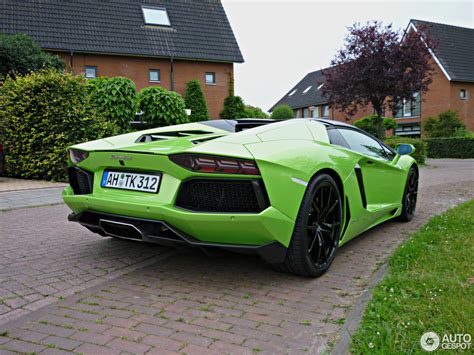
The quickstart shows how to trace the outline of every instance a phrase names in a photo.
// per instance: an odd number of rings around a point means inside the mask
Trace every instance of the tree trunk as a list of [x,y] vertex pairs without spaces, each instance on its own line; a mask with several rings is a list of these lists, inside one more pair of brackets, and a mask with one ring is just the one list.
[[375,106],[376,117],[375,124],[377,138],[382,139],[385,135],[385,130],[383,124],[382,110],[380,108],[376,108]]

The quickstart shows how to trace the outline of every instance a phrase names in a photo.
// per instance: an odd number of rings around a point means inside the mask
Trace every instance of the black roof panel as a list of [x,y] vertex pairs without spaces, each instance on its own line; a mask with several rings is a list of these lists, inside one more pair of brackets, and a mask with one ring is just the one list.
[[435,40],[439,42],[436,56],[453,81],[465,81],[474,82],[474,29],[443,24],[419,20],[410,20],[417,27],[421,25],[426,26],[426,31],[430,33]]

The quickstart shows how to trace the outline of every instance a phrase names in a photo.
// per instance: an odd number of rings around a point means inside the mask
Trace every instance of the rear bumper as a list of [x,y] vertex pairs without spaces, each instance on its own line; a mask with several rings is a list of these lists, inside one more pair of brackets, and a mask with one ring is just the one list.
[[283,262],[285,259],[287,248],[277,241],[273,241],[260,245],[229,244],[225,243],[209,242],[203,242],[184,232],[164,221],[131,217],[88,210],[78,213],[71,213],[68,217],[69,221],[77,222],[94,232],[105,235],[126,239],[165,245],[170,245],[183,244],[194,247],[217,248],[248,254],[254,254],[259,256],[266,261],[270,263],[276,263]]

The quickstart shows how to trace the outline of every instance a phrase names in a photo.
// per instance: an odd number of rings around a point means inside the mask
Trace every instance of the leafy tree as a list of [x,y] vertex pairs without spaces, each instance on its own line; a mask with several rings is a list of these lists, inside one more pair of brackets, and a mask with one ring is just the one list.
[[44,68],[54,68],[62,70],[64,69],[64,63],[58,56],[43,52],[36,42],[31,38],[25,34],[20,33],[12,35],[0,34],[0,80],[4,80],[7,75],[27,74],[28,72]]
[[139,94],[139,107],[142,112],[142,121],[149,123],[153,123],[159,126],[165,126],[190,122],[186,114],[184,101],[178,93],[169,91],[161,87],[149,87],[141,90]]
[[[359,128],[377,137],[377,129],[376,125],[377,115],[373,115],[367,116],[354,122],[354,125]],[[397,123],[395,119],[391,118],[386,118],[382,117],[382,126],[384,132],[390,129],[394,129],[397,127]]]
[[425,132],[428,137],[436,138],[443,137],[462,137],[470,135],[468,131],[456,112],[449,110],[440,114],[436,117],[428,117],[423,126]]
[[193,80],[188,82],[186,86],[186,90],[184,95],[184,99],[186,108],[191,110],[191,114],[188,119],[192,122],[204,121],[209,119],[208,107],[202,90],[201,84],[197,80]]
[[220,119],[234,119],[245,118],[246,114],[246,108],[242,98],[238,96],[227,96],[224,101],[224,107],[220,114]]
[[252,106],[250,105],[246,105],[245,110],[245,117],[248,118],[267,118],[270,116],[264,112],[263,112],[261,108]]
[[123,133],[131,130],[130,121],[134,120],[138,108],[137,101],[136,87],[134,82],[128,78],[120,77],[107,78],[106,76],[88,80],[87,83],[91,93],[91,102],[95,107],[99,115],[108,120],[115,123],[120,128]]
[[331,68],[324,71],[325,79],[325,84],[322,88],[323,93],[335,107],[352,115],[362,107],[372,105],[377,117],[375,122],[377,136],[382,137],[384,133],[382,115],[385,108],[393,110],[396,100],[410,100],[415,92],[427,92],[435,68],[430,62],[431,56],[429,49],[436,50],[436,45],[431,38],[427,29],[420,28],[416,31],[410,31],[403,33],[392,29],[392,25],[384,26],[376,21],[365,25],[355,24],[351,27],[345,41],[345,46],[339,51],[331,62]]
[[273,109],[271,116],[272,119],[289,119],[294,117],[294,113],[292,108],[290,106],[283,104],[284,105],[279,105]]
[[117,131],[114,125],[98,116],[89,101],[90,94],[83,77],[64,73],[53,69],[36,71],[23,76],[7,77],[0,89],[0,121],[5,149],[8,175],[19,177],[61,181],[65,180],[65,169],[67,161],[66,148],[71,145],[108,136],[116,135]]

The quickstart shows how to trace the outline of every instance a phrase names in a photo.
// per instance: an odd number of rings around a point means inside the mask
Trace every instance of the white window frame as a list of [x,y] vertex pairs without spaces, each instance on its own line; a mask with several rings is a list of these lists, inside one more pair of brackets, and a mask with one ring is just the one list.
[[[161,70],[159,69],[149,69],[149,82],[152,83],[160,83],[161,81]],[[158,80],[152,80],[151,76],[152,72],[154,72],[158,73]]]
[[[97,66],[85,66],[84,73],[85,78],[88,79],[92,79],[97,78]],[[89,68],[94,70],[94,74],[93,76],[89,76],[87,72]]]
[[293,96],[298,90],[299,89],[294,89],[293,91],[288,94],[288,96]]
[[460,89],[460,91],[459,96],[461,100],[467,100],[468,98],[468,91],[465,89]]
[[[205,84],[211,86],[216,85],[217,78],[216,77],[216,73],[214,72],[206,72],[205,75]],[[208,75],[212,75],[213,79],[212,81],[208,81]]]
[[302,94],[306,94],[312,87],[312,85],[309,86],[304,90]]
[[[322,108],[322,117],[325,118],[329,117],[330,113],[330,110],[329,105],[323,105]],[[326,112],[327,110],[327,114],[326,116]]]
[[[141,7],[143,16],[144,22],[146,25],[155,26],[163,26],[170,27],[171,25],[169,18],[167,9],[163,7],[143,6]],[[147,19],[147,11],[159,11],[164,13],[165,17],[165,22],[159,22],[161,23],[156,22],[152,22],[150,18]]]
[[412,104],[411,100],[409,100],[403,99],[403,108],[402,106],[403,112],[403,117],[411,117],[412,115]]

